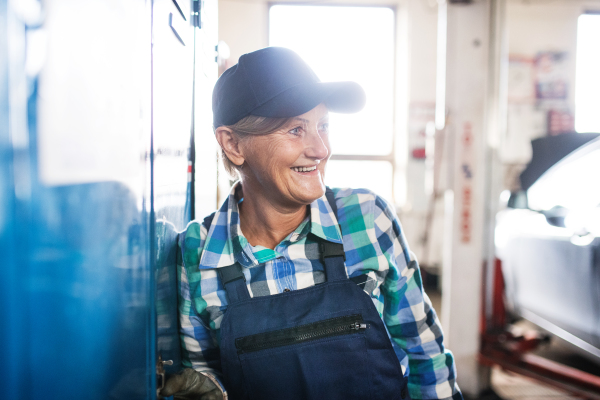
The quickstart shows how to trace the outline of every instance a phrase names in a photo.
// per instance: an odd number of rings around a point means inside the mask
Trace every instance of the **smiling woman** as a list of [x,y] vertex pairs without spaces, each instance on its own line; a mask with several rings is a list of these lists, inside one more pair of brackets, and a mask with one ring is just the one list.
[[201,221],[192,221],[179,237],[180,253],[179,277],[182,362],[187,368],[180,374],[169,378],[161,395],[174,395],[178,399],[325,399],[462,399],[456,383],[453,356],[444,349],[439,321],[422,289],[418,265],[410,252],[394,210],[384,199],[366,189],[332,189],[325,187],[327,163],[332,153],[329,138],[329,112],[354,113],[364,108],[365,91],[355,82],[322,82],[293,50],[271,47],[246,54],[219,78],[213,93],[214,132],[227,164],[240,178],[219,210]]
[[[250,244],[273,248],[292,230],[302,222],[306,215],[305,206],[323,195],[325,191],[324,177],[326,164],[330,154],[330,148],[328,136],[328,109],[323,103],[308,112],[290,119],[279,129],[269,134],[248,135],[241,139],[234,129],[225,126],[217,128],[216,136],[226,158],[233,164],[239,167],[238,172],[244,185],[242,190],[245,201],[240,204],[240,210],[252,208],[253,212],[241,212],[241,228]],[[285,209],[285,223],[281,220],[281,216],[273,213],[272,208]],[[277,219],[267,232],[262,232],[273,214]]]
[[[278,133],[276,142],[282,146],[274,151],[293,152],[302,152],[299,146],[309,140],[314,129],[318,135],[315,154],[306,153],[305,158],[312,159],[305,165],[300,165],[289,167],[297,172],[312,172],[330,152],[328,141],[328,113],[325,105],[323,105],[307,113],[297,117],[289,118],[270,118],[251,116],[246,117],[234,125],[225,127],[219,127],[216,131],[217,139],[221,146],[224,163],[228,171],[234,177],[241,175],[241,166],[255,162],[245,159],[250,154],[256,154],[257,147],[266,140],[259,137]],[[311,120],[314,114],[323,114],[316,122]],[[268,155],[259,151],[259,157],[264,158]],[[267,142],[271,143],[271,138],[267,138]],[[309,145],[309,150],[314,149]],[[231,159],[237,160],[232,163]],[[244,153],[239,153],[240,149]]]

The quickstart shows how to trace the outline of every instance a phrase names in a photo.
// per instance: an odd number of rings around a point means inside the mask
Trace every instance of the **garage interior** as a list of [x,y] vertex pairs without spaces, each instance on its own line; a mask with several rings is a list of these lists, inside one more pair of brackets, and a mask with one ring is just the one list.
[[441,320],[447,346],[455,356],[458,383],[466,399],[600,399],[600,59],[600,0],[190,0],[84,0],[0,0],[0,254],[4,254],[0,269],[0,348],[8,360],[6,397],[10,399],[59,398],[118,399],[157,399],[157,370],[174,372],[181,367],[178,345],[175,249],[177,236],[191,220],[202,219],[220,206],[233,185],[220,160],[212,131],[211,92],[217,78],[244,54],[269,46],[291,47],[312,65],[322,80],[357,80],[368,93],[364,115],[332,118],[332,152],[327,185],[334,187],[365,187],[378,193],[395,207],[410,247],[418,259],[425,288]]
[[[531,140],[576,132],[598,132],[599,124],[582,126],[583,104],[581,86],[598,78],[583,78],[582,24],[596,17],[600,3],[586,1],[409,1],[377,2],[394,10],[395,26],[393,51],[395,57],[394,92],[395,108],[392,193],[387,194],[396,206],[410,245],[419,260],[447,336],[448,346],[456,356],[461,390],[475,399],[491,387],[503,398],[580,398],[563,391],[554,392],[548,386],[502,373],[499,368],[481,365],[481,305],[488,324],[494,325],[494,281],[497,265],[494,241],[497,211],[507,206],[509,193],[521,190],[519,177],[533,157]],[[283,35],[268,18],[278,17],[272,7],[283,7],[287,3],[251,2],[221,0],[219,7],[219,38],[229,45],[230,55],[226,65],[233,65],[241,54],[270,44],[291,43],[303,49],[317,46],[315,42],[300,44],[274,35]],[[573,354],[586,354],[571,363],[597,376],[600,371],[584,350],[572,349],[561,353],[560,337],[553,337],[549,346],[542,332],[542,343],[536,352],[553,355],[555,359],[563,362]],[[390,54],[382,54],[381,46],[385,39],[372,37],[369,57],[385,74]],[[368,6],[363,2],[305,3],[314,7]],[[376,160],[372,155],[334,155],[333,160]],[[532,323],[522,322],[514,328],[522,335],[538,332]],[[593,273],[594,291],[590,292],[591,307],[598,302],[598,274]],[[335,20],[318,20],[315,24],[322,40],[327,31],[319,24],[328,21],[339,29]],[[306,37],[301,23],[297,37]],[[594,104],[598,105],[598,96],[594,94]],[[364,51],[359,42],[357,52]]]

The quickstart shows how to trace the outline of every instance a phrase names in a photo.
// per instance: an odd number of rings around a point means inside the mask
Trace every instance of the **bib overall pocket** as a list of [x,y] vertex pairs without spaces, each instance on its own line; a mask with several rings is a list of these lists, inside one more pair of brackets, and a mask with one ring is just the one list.
[[250,399],[366,399],[370,398],[368,362],[364,332],[368,327],[363,322],[362,315],[350,315],[285,329],[239,338],[235,342],[242,368],[246,390]]

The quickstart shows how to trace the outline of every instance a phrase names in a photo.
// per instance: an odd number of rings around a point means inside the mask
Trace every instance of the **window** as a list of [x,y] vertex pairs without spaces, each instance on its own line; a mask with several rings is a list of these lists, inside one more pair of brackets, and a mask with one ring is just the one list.
[[364,187],[372,190],[393,202],[394,145],[394,13],[392,9],[383,7],[308,6],[304,5],[275,5],[270,8],[269,29],[269,42],[271,46],[287,47],[297,52],[314,70],[322,81],[339,81],[350,80],[358,82],[365,89],[367,96],[367,105],[361,112],[349,115],[331,114],[330,119],[331,132],[330,137],[333,153],[328,165],[326,182],[331,187]]
[[577,44],[576,72],[575,111],[575,127],[577,132],[600,132],[600,92],[600,53],[598,45],[598,41],[600,37],[600,14],[585,14],[580,16],[578,21]]

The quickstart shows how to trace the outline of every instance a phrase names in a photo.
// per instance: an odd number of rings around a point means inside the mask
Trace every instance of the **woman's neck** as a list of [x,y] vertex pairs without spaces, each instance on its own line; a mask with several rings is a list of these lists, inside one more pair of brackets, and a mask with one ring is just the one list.
[[277,204],[266,196],[264,196],[262,191],[254,192],[249,187],[243,187],[243,196],[244,200],[239,205],[240,225],[244,236],[253,247],[259,245],[266,248],[273,249],[284,239],[299,226],[309,212],[309,208],[305,205],[300,205],[296,207],[287,208]]

